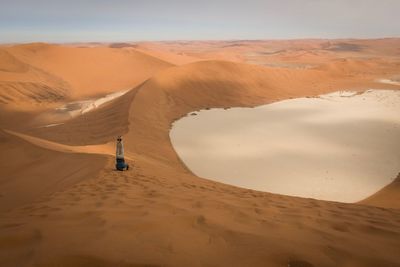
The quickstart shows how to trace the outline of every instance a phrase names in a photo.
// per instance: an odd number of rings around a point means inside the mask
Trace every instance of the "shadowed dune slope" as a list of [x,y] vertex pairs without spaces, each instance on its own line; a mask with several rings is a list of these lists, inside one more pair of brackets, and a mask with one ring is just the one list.
[[29,128],[26,132],[31,135],[65,144],[74,145],[87,145],[105,143],[109,141],[114,140],[116,136],[127,133],[129,124],[128,115],[129,115],[128,110],[139,88],[138,86],[122,96],[115,99],[107,103],[96,109],[73,118],[62,124],[50,127]]
[[27,65],[17,59],[12,55],[8,52],[3,49],[0,49],[0,71],[5,72],[22,72],[27,71],[28,67]]
[[96,177],[99,171],[106,161],[104,156],[80,154],[70,154],[57,152],[40,148],[12,135],[0,130],[0,150],[2,151],[0,161],[1,176],[0,181],[0,212],[31,203],[54,192],[65,189],[75,184],[84,180]]

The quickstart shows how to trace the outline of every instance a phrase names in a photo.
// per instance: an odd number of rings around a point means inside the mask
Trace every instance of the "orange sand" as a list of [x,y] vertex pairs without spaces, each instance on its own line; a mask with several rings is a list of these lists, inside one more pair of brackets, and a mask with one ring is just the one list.
[[[399,85],[378,83],[379,79],[392,79],[399,74],[400,59],[398,55],[399,39],[377,40],[328,40],[271,41],[234,43],[224,42],[192,42],[187,45],[155,43],[135,47],[113,48],[101,45],[83,48],[37,44],[1,47],[0,76],[0,179],[0,266],[295,266],[400,266],[400,208],[398,180],[360,203],[348,204],[273,194],[238,188],[196,177],[183,165],[171,145],[169,134],[171,123],[189,112],[207,108],[250,107],[290,98],[312,96],[340,90],[399,89]],[[93,110],[50,127],[41,126],[54,123],[52,111],[70,101],[99,97],[132,87],[132,91]],[[114,139],[117,134],[124,134],[126,150],[132,170],[121,173],[114,170],[114,158],[110,155]],[[188,57],[189,64],[183,64],[182,53]],[[157,53],[165,55],[162,60],[155,58]],[[306,64],[313,67],[297,67]]]

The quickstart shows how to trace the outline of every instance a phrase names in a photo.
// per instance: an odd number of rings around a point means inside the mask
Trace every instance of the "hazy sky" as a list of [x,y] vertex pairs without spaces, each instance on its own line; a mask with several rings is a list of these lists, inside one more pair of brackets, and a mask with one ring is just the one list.
[[332,38],[349,37],[364,38],[400,36],[400,0],[239,0],[163,0],[106,0],[4,0],[0,0],[0,43],[38,41],[59,42],[94,41],[117,41],[211,39],[276,39],[299,38]]

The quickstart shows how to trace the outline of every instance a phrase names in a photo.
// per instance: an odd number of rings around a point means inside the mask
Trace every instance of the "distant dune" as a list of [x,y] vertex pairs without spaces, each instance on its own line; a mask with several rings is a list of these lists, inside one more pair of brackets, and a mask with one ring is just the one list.
[[[22,105],[22,101],[37,101],[36,95],[42,96],[47,93],[48,101],[53,101],[55,96],[59,100],[67,97],[71,99],[79,99],[108,93],[123,89],[131,89],[159,71],[171,66],[171,64],[135,50],[121,50],[104,47],[81,48],[42,44],[29,44],[3,48],[0,52],[1,61],[0,70],[0,85],[8,89],[3,89],[2,99],[9,104],[18,99],[17,107]],[[20,82],[30,83],[28,85]],[[51,89],[46,91],[46,87]],[[53,100],[50,95],[54,95]]]

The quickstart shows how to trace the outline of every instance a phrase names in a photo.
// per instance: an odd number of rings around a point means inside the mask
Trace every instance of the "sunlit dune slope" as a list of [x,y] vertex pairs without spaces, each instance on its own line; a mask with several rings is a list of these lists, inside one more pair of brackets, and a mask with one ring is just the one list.
[[18,105],[21,107],[25,104],[37,104],[50,103],[56,101],[60,101],[64,99],[68,96],[68,87],[66,83],[59,78],[20,60],[12,54],[4,49],[0,49],[0,104],[13,105]]
[[5,72],[23,72],[28,70],[28,66],[22,62],[17,59],[12,55],[8,52],[3,49],[0,48],[0,71]]
[[393,182],[374,194],[366,199],[360,202],[360,203],[368,205],[389,208],[393,208],[400,209],[400,172],[397,177]]

